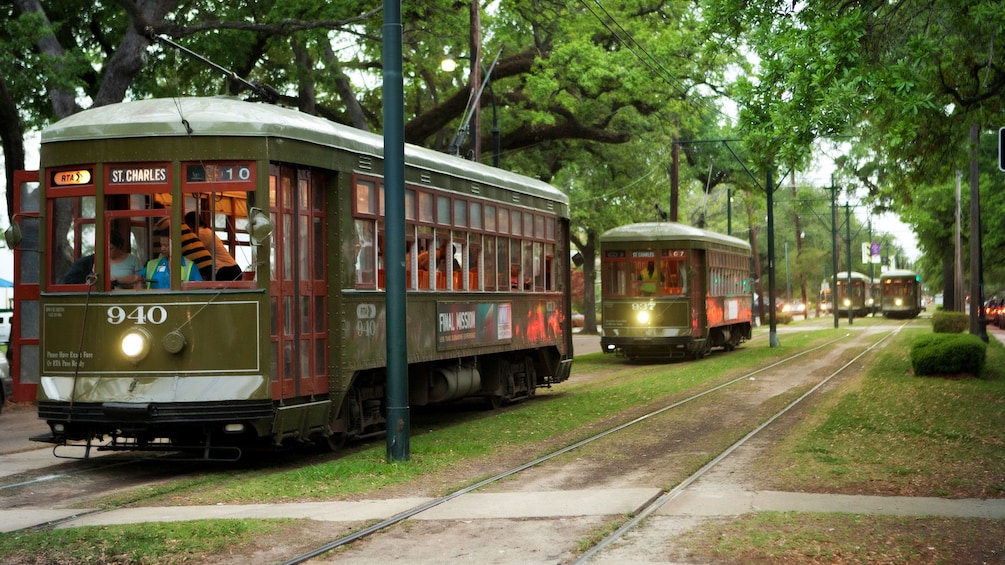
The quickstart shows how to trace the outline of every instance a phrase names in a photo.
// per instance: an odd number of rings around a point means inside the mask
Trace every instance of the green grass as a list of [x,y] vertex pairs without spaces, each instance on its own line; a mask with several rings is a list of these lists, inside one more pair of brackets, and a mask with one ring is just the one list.
[[[304,500],[325,500],[371,492],[462,465],[486,456],[509,452],[528,458],[544,454],[555,441],[570,443],[596,432],[600,423],[625,411],[642,413],[647,405],[663,401],[710,380],[737,376],[755,366],[762,366],[810,344],[825,342],[844,334],[844,330],[827,330],[786,336],[786,347],[771,349],[764,343],[745,346],[727,355],[716,355],[696,364],[627,364],[622,360],[615,360],[610,373],[588,384],[576,383],[576,365],[569,381],[539,393],[537,397],[510,410],[498,413],[480,412],[457,425],[429,431],[413,429],[410,438],[410,461],[387,463],[384,442],[372,442],[358,451],[313,465],[288,471],[265,473],[255,470],[217,475],[194,482],[189,478],[106,499],[102,506],[113,507],[144,500],[144,504],[195,504],[281,502]],[[586,357],[598,357],[596,363],[608,364],[615,358],[598,353]],[[444,485],[444,494],[465,485]],[[529,445],[534,454],[526,454]]]
[[865,377],[817,409],[766,463],[765,476],[773,477],[772,488],[836,492],[961,497],[1001,497],[1005,491],[1005,458],[1002,447],[1005,442],[1005,383],[1001,370],[1005,365],[1005,348],[995,339],[988,346],[988,372],[983,379],[947,379],[913,376],[908,356],[911,339],[926,330],[912,329],[898,333],[891,345],[879,351]]
[[78,565],[151,563],[166,564],[199,563],[208,555],[225,554],[228,548],[253,543],[257,537],[289,528],[290,520],[203,520],[199,521],[150,524],[135,524],[111,526],[93,526],[32,533],[0,535],[0,554],[4,563],[72,563]]
[[[323,457],[319,463],[292,470],[249,469],[216,473],[194,480],[190,477],[103,501],[110,507],[139,501],[146,505],[275,502],[352,498],[507,453],[523,461],[587,436],[609,424],[625,421],[698,385],[728,380],[809,346],[818,345],[848,333],[847,328],[785,333],[780,348],[770,348],[763,336],[727,355],[716,355],[695,364],[631,364],[597,353],[577,360],[570,380],[509,411],[460,413],[450,427],[411,430],[409,462],[387,463],[383,441],[368,443],[338,458]],[[870,372],[825,400],[764,463],[768,472],[792,489],[856,492],[879,485],[893,493],[908,487],[925,495],[955,496],[1004,488],[987,477],[1005,477],[1005,462],[1001,448],[1005,417],[1005,349],[994,343],[988,352],[989,372],[985,380],[952,381],[911,376],[907,345],[920,328],[902,332],[869,363]],[[0,539],[0,561],[36,562],[30,556],[45,556],[42,562],[105,563],[192,563],[230,547],[253,545],[255,537],[281,536],[290,525],[281,521],[240,520],[162,523],[26,533]],[[878,537],[919,524],[939,530],[936,521],[842,516],[821,528],[817,514],[772,514],[756,514],[689,534],[707,558],[739,562],[826,562],[833,560],[870,563],[870,555],[892,563],[932,562],[916,551],[918,536],[905,534],[877,552],[853,546],[857,531]],[[1001,524],[992,521],[957,520],[941,529],[956,540]],[[577,383],[576,373],[601,370],[599,377]],[[443,484],[443,493],[462,488],[463,484]]]
[[[913,376],[910,369],[909,344],[916,335],[931,329],[911,329],[900,333],[891,345],[878,352],[861,378],[844,386],[809,414],[758,466],[755,476],[772,477],[758,488],[798,491],[961,498],[1003,498],[1005,487],[1005,347],[991,338],[984,378],[960,380]],[[747,563],[962,563],[1000,562],[1005,549],[1001,520],[759,512],[698,527],[680,540],[690,549],[690,556],[701,561],[722,560]]]
[[[728,520],[722,520],[683,535],[688,544],[700,548],[698,562],[717,560],[732,563],[763,564],[769,563],[872,564],[879,563],[895,565],[975,563],[999,563],[1005,545],[1000,534],[1000,522],[979,519],[872,516],[845,514],[757,512]],[[998,540],[989,544],[985,540]]]

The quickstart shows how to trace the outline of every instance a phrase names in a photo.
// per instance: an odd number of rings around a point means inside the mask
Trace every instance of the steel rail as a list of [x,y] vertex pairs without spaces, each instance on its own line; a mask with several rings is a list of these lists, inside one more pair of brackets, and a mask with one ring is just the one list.
[[457,491],[406,510],[384,520],[351,534],[327,543],[315,549],[282,562],[282,565],[297,565],[333,550],[350,544],[370,535],[395,525],[432,508],[526,470],[554,458],[572,451],[634,425],[698,399],[783,364],[790,362],[815,351],[825,348],[845,338],[850,334],[844,335],[820,345],[800,352],[738,377],[707,389],[581,440]]
[[693,474],[669,491],[651,501],[645,508],[587,551],[572,563],[576,565],[586,563],[596,554],[618,540],[668,503],[675,499],[698,480],[748,441],[790,410],[802,402],[819,389],[886,340],[904,328],[904,324],[885,335],[822,380],[814,386],[729,447]]

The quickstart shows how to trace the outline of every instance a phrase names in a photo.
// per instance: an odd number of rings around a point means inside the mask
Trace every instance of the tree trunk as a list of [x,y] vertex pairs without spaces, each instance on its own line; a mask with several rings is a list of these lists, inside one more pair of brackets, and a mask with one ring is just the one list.
[[12,216],[14,191],[19,189],[14,184],[13,175],[15,170],[23,169],[25,165],[24,132],[22,123],[19,116],[16,102],[11,97],[2,74],[0,74],[0,141],[2,141],[3,154],[5,159],[6,197],[9,220]]
[[596,290],[597,275],[596,270],[596,254],[598,246],[598,235],[589,229],[586,233],[586,240],[582,239],[575,234],[570,234],[570,240],[579,252],[583,259],[583,282],[584,286],[583,299],[583,311],[584,323],[581,333],[591,335],[599,334],[598,329],[596,307],[597,303]]
[[596,256],[598,244],[598,235],[591,230],[587,235],[587,240],[580,251],[584,259],[584,326],[581,333],[593,335],[598,334],[596,283],[597,279],[596,264]]

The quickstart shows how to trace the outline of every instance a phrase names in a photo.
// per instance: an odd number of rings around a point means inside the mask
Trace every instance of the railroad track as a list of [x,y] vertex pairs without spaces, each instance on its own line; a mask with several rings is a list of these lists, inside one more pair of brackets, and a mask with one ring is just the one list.
[[[708,388],[623,423],[611,427],[582,440],[570,444],[472,485],[414,507],[363,529],[331,541],[285,561],[284,565],[299,564],[322,556],[334,550],[351,548],[353,544],[393,527],[430,509],[520,474],[558,457],[609,437],[628,428],[642,424],[668,412],[682,408],[710,395],[736,385],[825,349],[846,338],[847,334],[842,337],[792,355],[771,364],[728,381]],[[816,382],[812,387],[796,399],[766,418],[748,433],[713,458],[696,472],[650,501],[609,535],[582,553],[573,563],[586,563],[600,552],[638,527],[651,515],[670,502],[718,465],[732,453],[792,409],[804,402],[822,387],[841,374],[903,327],[887,331],[848,361]]]

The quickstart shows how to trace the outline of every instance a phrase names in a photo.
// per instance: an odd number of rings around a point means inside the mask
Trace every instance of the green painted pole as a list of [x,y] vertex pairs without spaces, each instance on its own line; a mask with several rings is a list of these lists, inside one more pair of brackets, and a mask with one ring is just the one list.
[[832,248],[832,275],[831,290],[832,312],[834,328],[839,328],[839,317],[837,305],[838,296],[837,289],[838,255],[838,246],[837,242],[838,230],[838,220],[836,198],[837,188],[834,183],[834,177],[832,173],[831,192],[832,220],[832,232],[831,236]]
[[388,462],[409,460],[410,456],[409,442],[410,424],[408,393],[405,282],[404,140],[401,1],[397,0],[383,0],[383,19],[384,165],[386,252],[386,298],[387,418],[386,457]]
[[769,296],[768,304],[769,306],[769,346],[773,348],[780,346],[777,331],[776,304],[776,293],[774,239],[773,190],[773,172],[769,166],[766,176],[767,208],[768,254]]
[[852,325],[854,320],[854,312],[852,307],[854,306],[852,290],[852,261],[851,248],[852,244],[851,237],[850,203],[846,201],[846,230],[847,238],[846,242],[847,246],[847,287],[846,291],[849,299],[849,306],[848,311],[849,325]]

